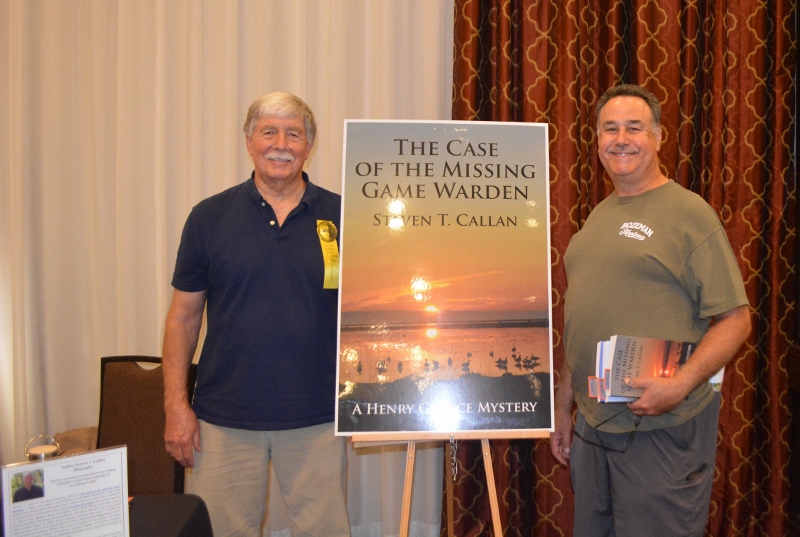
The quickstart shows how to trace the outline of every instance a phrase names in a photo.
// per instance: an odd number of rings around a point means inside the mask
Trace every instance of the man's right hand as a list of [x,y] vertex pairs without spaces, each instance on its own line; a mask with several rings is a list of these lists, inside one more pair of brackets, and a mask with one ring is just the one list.
[[574,392],[571,383],[571,373],[567,361],[564,360],[560,370],[558,387],[554,400],[554,430],[550,437],[551,452],[558,462],[565,466],[569,464],[570,454],[573,437],[572,409],[574,404]]
[[195,353],[202,321],[206,298],[206,291],[186,292],[175,289],[171,306],[166,319],[162,361],[164,380],[164,406],[166,414],[165,443],[167,452],[178,462],[185,467],[194,467],[194,450],[200,451],[200,436],[197,418],[189,403],[188,384],[188,373]]
[[571,413],[555,411],[555,416],[554,431],[550,437],[550,442],[551,452],[558,462],[566,467],[569,463],[573,432],[573,426]]
[[190,468],[194,466],[194,450],[201,451],[200,434],[198,420],[189,404],[179,409],[167,411],[166,416],[165,444],[167,452],[182,466]]

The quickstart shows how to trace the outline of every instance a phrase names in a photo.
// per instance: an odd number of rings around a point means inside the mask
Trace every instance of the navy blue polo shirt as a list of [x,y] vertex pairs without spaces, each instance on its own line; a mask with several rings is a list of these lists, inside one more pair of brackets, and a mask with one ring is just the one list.
[[308,175],[303,173],[306,190],[300,203],[279,227],[273,210],[257,191],[253,178],[202,201],[193,208],[184,227],[172,283],[176,289],[188,292],[207,291],[207,333],[198,366],[193,408],[199,418],[216,425],[249,430],[283,430],[310,426],[334,421],[336,383],[338,290],[323,290],[324,264],[316,220],[331,220],[339,229],[342,197],[308,182]]

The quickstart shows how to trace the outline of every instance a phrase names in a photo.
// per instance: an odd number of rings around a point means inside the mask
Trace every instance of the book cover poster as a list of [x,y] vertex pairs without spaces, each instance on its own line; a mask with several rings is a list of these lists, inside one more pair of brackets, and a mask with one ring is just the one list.
[[552,429],[552,324],[549,222],[548,131],[547,124],[473,122],[346,121],[344,134],[343,209],[340,236],[340,325],[336,432],[341,435],[387,432],[444,432]]

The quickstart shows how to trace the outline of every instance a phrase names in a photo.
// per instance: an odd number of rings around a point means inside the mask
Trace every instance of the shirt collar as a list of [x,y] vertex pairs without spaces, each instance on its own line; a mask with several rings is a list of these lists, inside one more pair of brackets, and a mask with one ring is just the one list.
[[[317,186],[310,182],[308,174],[304,171],[302,173],[302,178],[305,183],[305,190],[303,196],[300,201],[300,204],[311,205],[317,197]],[[263,201],[263,198],[256,188],[254,180],[254,170],[246,183],[246,190],[253,201],[259,204]]]

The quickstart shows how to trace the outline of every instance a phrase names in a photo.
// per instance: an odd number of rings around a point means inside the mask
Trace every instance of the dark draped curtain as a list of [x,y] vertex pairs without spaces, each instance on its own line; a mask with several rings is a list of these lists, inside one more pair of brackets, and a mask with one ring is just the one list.
[[[549,122],[554,351],[555,371],[562,363],[563,296],[566,286],[562,257],[571,236],[579,230],[593,207],[613,190],[596,155],[594,104],[605,89],[620,82],[640,84],[653,91],[663,104],[665,137],[659,157],[667,175],[703,197],[719,214],[736,254],[750,301],[754,329],[747,343],[727,369],[724,382],[716,471],[707,534],[715,536],[787,535],[789,433],[787,351],[797,332],[795,125],[796,59],[796,0],[729,1],[715,0],[455,0],[453,120]],[[555,464],[546,441],[508,439],[491,442],[504,535],[572,536],[573,498],[567,470]],[[455,536],[493,535],[480,442],[463,441],[458,444],[454,505]],[[446,516],[441,534],[448,534]]]

